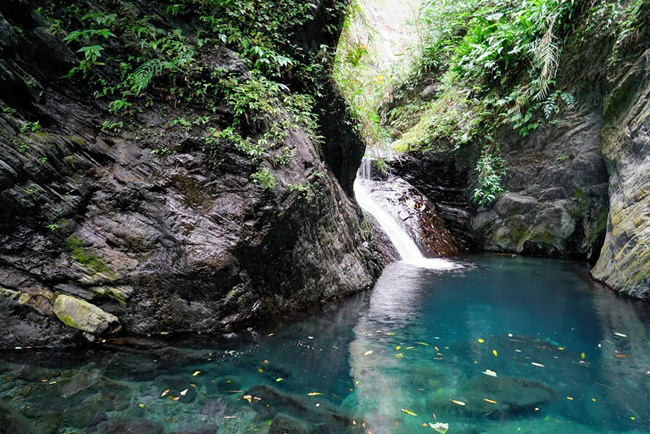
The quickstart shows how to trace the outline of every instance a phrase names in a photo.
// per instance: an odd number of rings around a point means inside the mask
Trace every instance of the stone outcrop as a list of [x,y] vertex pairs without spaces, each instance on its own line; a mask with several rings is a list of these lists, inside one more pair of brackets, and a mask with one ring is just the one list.
[[604,115],[605,121],[601,137],[601,147],[610,175],[609,193],[611,204],[607,226],[607,235],[600,259],[592,273],[596,278],[626,294],[650,299],[650,78],[650,49],[642,53],[636,60],[625,65],[611,80],[615,86],[609,94],[606,102]]
[[[470,143],[458,149],[444,143],[431,144],[432,151],[410,153],[392,165],[394,171],[427,195],[455,237],[480,250],[540,256],[569,258],[587,262],[594,266],[592,275],[620,293],[642,298],[650,297],[650,150],[648,102],[650,98],[648,51],[650,45],[647,25],[629,35],[633,42],[616,42],[605,32],[584,26],[577,29],[575,36],[566,41],[559,65],[557,87],[572,93],[576,100],[575,109],[561,113],[551,122],[540,119],[540,126],[524,138],[507,125],[498,130],[496,140],[507,163],[507,174],[503,181],[505,192],[493,203],[481,208],[471,203],[470,196],[476,183],[474,169],[481,143]],[[648,11],[638,21],[647,23]]]
[[[220,143],[218,159],[204,151],[203,140],[218,123],[173,129],[169,120],[202,110],[158,99],[153,108],[142,103],[121,129],[101,128],[111,116],[105,101],[96,100],[84,84],[62,77],[79,62],[75,54],[27,2],[0,4],[0,286],[0,316],[6,326],[0,340],[0,347],[76,345],[88,337],[115,331],[119,322],[123,334],[132,335],[177,332],[221,332],[275,315],[293,312],[324,300],[342,297],[371,287],[380,267],[370,244],[364,244],[360,228],[362,215],[349,195],[351,174],[361,159],[363,145],[351,131],[337,132],[334,117],[323,119],[323,147],[302,130],[289,130],[283,145],[294,155],[285,165],[262,164],[278,182],[275,188],[266,188],[250,179],[258,167],[230,142]],[[341,13],[332,12],[330,0],[320,2],[302,42],[307,51],[336,40],[336,34],[323,32],[341,25]],[[206,71],[219,70],[230,77],[245,80],[249,72],[237,54],[223,47],[206,48],[196,57]],[[340,100],[328,83],[320,109],[325,110]],[[138,2],[146,11],[164,19],[153,4]],[[218,116],[232,117],[223,101]]]
[[66,325],[93,335],[99,335],[112,328],[116,328],[120,325],[118,318],[111,314],[105,312],[92,304],[74,297],[63,294],[59,294],[54,302],[53,307],[53,311],[57,318]]

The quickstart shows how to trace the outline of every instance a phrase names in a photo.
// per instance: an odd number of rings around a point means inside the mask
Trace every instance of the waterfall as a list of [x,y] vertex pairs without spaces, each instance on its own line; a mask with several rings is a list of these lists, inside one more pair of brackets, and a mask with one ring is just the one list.
[[373,182],[369,180],[370,174],[370,159],[364,159],[357,178],[354,184],[354,190],[357,202],[362,209],[373,216],[378,222],[393,244],[401,257],[402,261],[419,267],[433,269],[449,269],[460,268],[460,265],[448,260],[437,258],[433,259],[424,257],[414,241],[393,217],[374,200],[366,184]]

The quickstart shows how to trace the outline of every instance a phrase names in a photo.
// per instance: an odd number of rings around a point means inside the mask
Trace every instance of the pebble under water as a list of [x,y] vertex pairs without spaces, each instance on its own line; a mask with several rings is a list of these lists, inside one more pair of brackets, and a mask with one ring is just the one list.
[[25,433],[285,433],[393,433],[442,432],[448,423],[448,433],[650,433],[650,305],[625,299],[588,280],[587,268],[570,262],[480,255],[459,261],[464,268],[435,271],[397,262],[388,267],[372,292],[361,294],[337,305],[325,305],[318,313],[259,333],[248,339],[205,339],[170,343],[136,339],[116,340],[101,348],[75,353],[36,352],[25,349],[6,352],[0,357],[0,432]]

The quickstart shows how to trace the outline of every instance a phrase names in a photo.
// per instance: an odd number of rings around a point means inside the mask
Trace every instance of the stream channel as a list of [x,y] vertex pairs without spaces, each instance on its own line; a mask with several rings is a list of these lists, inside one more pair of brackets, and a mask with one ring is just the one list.
[[[4,352],[0,358],[0,431],[47,433],[284,433],[394,433],[443,432],[448,424],[448,433],[633,433],[650,432],[650,305],[625,299],[590,280],[587,267],[574,262],[481,254],[446,260],[424,258],[398,233],[387,232],[405,260],[388,265],[373,291],[362,293],[338,304],[327,304],[297,319],[222,338],[197,337],[173,340],[125,339],[75,353],[21,349]],[[356,185],[360,204],[367,210],[374,205]],[[371,211],[385,228],[392,224],[376,209]]]

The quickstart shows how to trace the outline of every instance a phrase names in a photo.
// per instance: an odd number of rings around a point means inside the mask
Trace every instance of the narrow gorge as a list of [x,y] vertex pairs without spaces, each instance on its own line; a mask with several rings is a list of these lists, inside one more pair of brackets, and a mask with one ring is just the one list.
[[0,320],[0,434],[323,433],[643,433],[650,424],[650,59],[650,1],[644,0],[107,0],[4,0],[0,5]]

